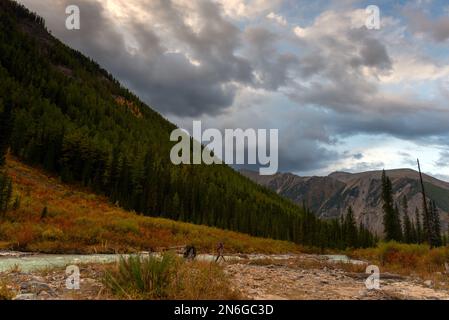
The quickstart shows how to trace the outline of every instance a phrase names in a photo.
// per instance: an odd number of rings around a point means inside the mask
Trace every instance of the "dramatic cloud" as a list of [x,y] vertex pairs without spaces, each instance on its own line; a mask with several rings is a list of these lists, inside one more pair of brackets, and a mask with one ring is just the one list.
[[415,9],[406,9],[405,14],[408,18],[411,31],[417,34],[422,34],[430,36],[434,41],[439,42],[443,42],[449,40],[449,16],[442,16],[435,19],[428,16],[421,10]]
[[[279,128],[280,170],[286,171],[328,174],[330,170],[346,169],[350,171],[397,166],[413,166],[412,161],[419,156],[430,172],[448,177],[447,154],[439,151],[449,147],[449,109],[446,104],[449,94],[449,60],[448,56],[449,17],[442,15],[441,1],[424,1],[393,5],[385,4],[381,9],[381,30],[368,30],[365,25],[367,14],[360,1],[214,0],[18,0],[45,18],[49,27],[58,38],[93,58],[150,105],[176,123],[187,128],[193,120],[202,120],[208,128]],[[81,31],[65,30],[65,6],[76,3],[81,9]],[[395,156],[385,152],[387,141]]]

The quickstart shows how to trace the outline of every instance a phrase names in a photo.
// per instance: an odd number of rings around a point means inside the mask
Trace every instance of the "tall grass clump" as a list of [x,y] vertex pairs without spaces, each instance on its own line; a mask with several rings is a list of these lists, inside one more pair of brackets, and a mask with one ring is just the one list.
[[447,272],[445,265],[449,262],[449,247],[430,248],[427,244],[404,244],[392,241],[380,243],[376,248],[362,249],[353,251],[350,256],[363,258],[373,263],[377,263],[385,269],[396,272],[407,274],[416,273],[424,275],[435,272]]
[[7,286],[5,282],[0,281],[0,301],[3,300],[12,300],[14,297],[15,296],[13,292]]
[[220,266],[211,263],[192,261],[186,261],[179,257],[171,253],[165,253],[161,257],[149,256],[150,257],[136,256],[122,257],[114,268],[106,272],[104,278],[104,283],[114,296],[121,299],[142,300],[175,299],[201,300],[202,299],[237,299],[238,295],[231,289],[229,282],[226,276]]
[[110,288],[112,292],[118,296],[123,296],[132,299],[140,298],[153,299],[162,299],[167,298],[169,285],[174,273],[179,262],[177,258],[171,254],[165,254],[160,258],[151,256],[149,257],[137,256],[121,257],[115,271],[105,273],[105,284]]

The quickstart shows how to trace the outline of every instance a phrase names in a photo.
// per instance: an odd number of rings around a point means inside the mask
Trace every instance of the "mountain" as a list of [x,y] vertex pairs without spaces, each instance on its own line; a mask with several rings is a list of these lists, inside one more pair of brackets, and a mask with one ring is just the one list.
[[[324,177],[302,177],[289,173],[281,173],[271,176],[260,176],[255,172],[242,170],[241,173],[252,180],[301,205],[304,203],[321,218],[335,218],[346,212],[349,205],[354,209],[357,220],[362,222],[372,230],[378,232],[383,231],[382,220],[381,179],[382,171],[375,171],[356,173],[336,172]],[[409,215],[411,219],[415,220],[415,208],[422,209],[422,198],[418,172],[409,169],[386,170],[387,175],[392,179],[394,199],[399,205],[402,198],[406,196],[409,203]],[[449,195],[449,183],[445,182],[424,174],[423,178],[428,198],[435,201],[439,210],[444,229],[448,229]]]
[[[321,221],[292,202],[253,182],[226,165],[174,165],[170,160],[170,151],[175,142],[170,142],[170,133],[177,128],[123,86],[95,62],[64,44],[49,33],[42,18],[12,0],[0,0],[0,115],[11,115],[10,121],[11,125],[8,141],[10,152],[23,162],[56,175],[65,183],[79,185],[107,198],[113,204],[142,215],[165,218],[241,232],[256,236],[292,241],[300,244],[324,247],[344,246],[346,242],[341,237],[340,226]],[[364,236],[363,245],[372,244],[372,238]]]

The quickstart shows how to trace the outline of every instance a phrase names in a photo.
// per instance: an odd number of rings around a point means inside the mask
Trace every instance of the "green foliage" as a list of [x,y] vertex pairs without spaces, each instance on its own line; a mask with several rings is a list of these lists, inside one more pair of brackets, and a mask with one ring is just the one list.
[[7,151],[9,146],[9,142],[11,133],[12,119],[12,114],[11,105],[9,104],[2,106],[2,101],[0,98],[0,167],[4,166],[6,158]]
[[178,257],[168,252],[160,257],[152,257],[133,256],[126,258],[121,258],[117,266],[111,270],[107,271],[103,280],[107,288],[109,288],[114,296],[127,299],[158,299],[181,300],[235,300],[240,298],[239,294],[233,290],[227,276],[219,265],[207,262],[195,261],[187,261]]
[[416,232],[414,226],[413,226],[408,213],[408,202],[406,197],[404,196],[402,200],[403,219],[403,239],[405,243],[415,243],[416,241]]
[[394,241],[384,243],[380,243],[378,247],[378,251],[379,259],[382,264],[403,264],[409,267],[415,265],[421,257],[428,253],[429,249],[428,245],[406,244],[401,244]]
[[12,182],[10,178],[4,173],[0,171],[0,217],[4,215],[9,208],[10,210],[10,204],[12,196]]
[[398,207],[394,205],[393,196],[392,185],[391,181],[384,170],[382,174],[382,189],[383,211],[384,212],[383,219],[383,223],[385,235],[385,240],[389,241],[391,240],[398,241],[402,241],[402,232],[400,219]]
[[439,211],[438,210],[435,202],[430,200],[429,205],[429,211],[430,219],[429,224],[430,228],[429,233],[430,231],[430,236],[431,246],[434,247],[438,247],[442,245],[441,230]]
[[449,211],[449,191],[433,184],[432,183],[424,182],[425,189],[428,196],[430,198],[434,200],[438,206],[440,208],[445,211]]
[[137,296],[143,296],[148,299],[163,299],[168,297],[168,289],[174,273],[176,269],[177,258],[173,255],[169,254],[164,254],[161,259],[154,257],[131,256],[126,258],[121,257],[119,262],[118,271],[113,274],[110,272],[106,273],[104,281],[107,286],[111,289],[113,293],[130,298]]

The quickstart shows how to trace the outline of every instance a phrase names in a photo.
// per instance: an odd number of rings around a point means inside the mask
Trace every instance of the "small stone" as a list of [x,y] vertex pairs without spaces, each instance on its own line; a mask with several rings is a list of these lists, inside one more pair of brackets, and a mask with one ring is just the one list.
[[431,280],[428,280],[424,281],[424,284],[428,287],[432,287],[433,285],[433,281]]
[[20,294],[16,296],[16,297],[12,299],[14,300],[36,300],[36,295],[31,293],[26,293],[28,294]]
[[49,299],[52,296],[46,291],[42,291],[38,294],[38,298],[45,300]]

